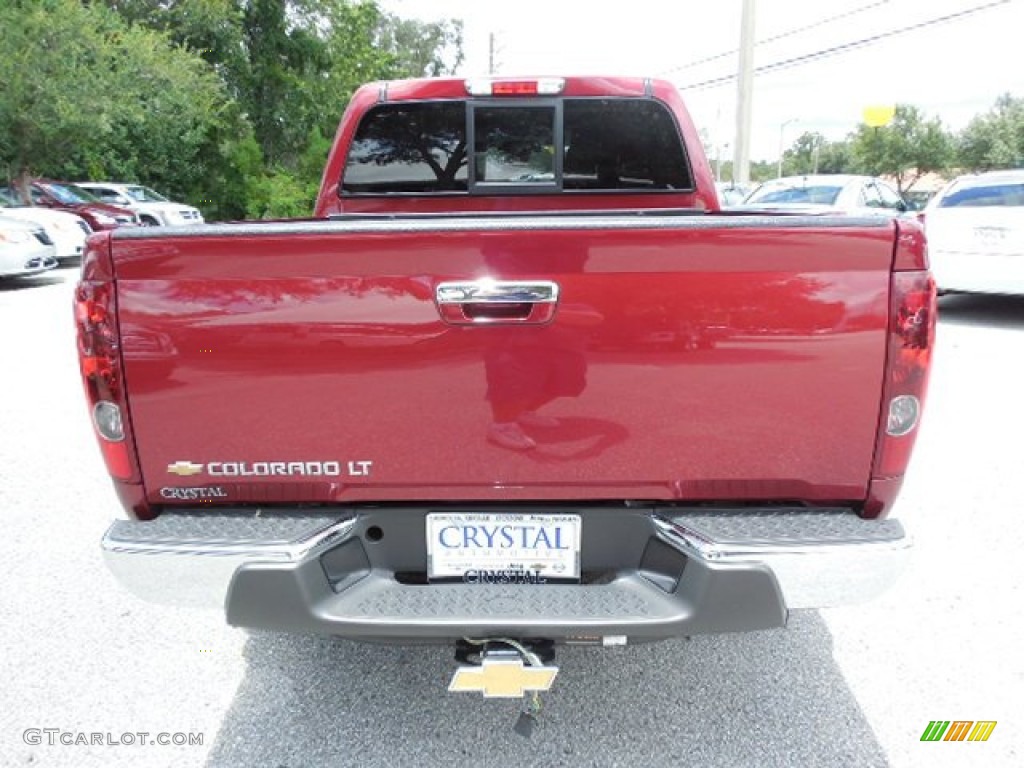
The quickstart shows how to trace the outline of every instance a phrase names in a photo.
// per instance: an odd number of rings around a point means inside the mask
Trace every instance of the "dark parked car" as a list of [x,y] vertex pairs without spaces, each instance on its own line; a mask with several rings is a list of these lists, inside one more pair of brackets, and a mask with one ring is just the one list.
[[[67,211],[79,215],[87,221],[93,230],[108,230],[123,226],[130,226],[139,224],[138,216],[131,210],[101,202],[95,196],[73,184],[45,179],[37,179],[29,183],[30,201],[32,205]],[[14,187],[0,187],[0,191],[17,198],[23,197]]]

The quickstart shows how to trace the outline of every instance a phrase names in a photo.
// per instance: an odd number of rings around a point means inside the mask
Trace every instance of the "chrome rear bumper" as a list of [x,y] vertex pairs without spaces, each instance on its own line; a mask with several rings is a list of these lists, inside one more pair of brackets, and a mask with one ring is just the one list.
[[355,524],[355,518],[296,515],[226,515],[192,512],[183,514],[166,514],[153,521],[116,521],[104,535],[101,545],[108,568],[122,585],[141,598],[151,602],[189,607],[222,608],[233,576],[238,569],[251,563],[297,563],[314,558],[327,547],[346,538]]
[[905,570],[912,542],[897,520],[864,520],[853,514],[822,513],[810,511],[784,512],[769,511],[737,516],[707,515],[655,519],[659,529],[681,549],[707,561],[732,564],[755,563],[766,566],[776,578],[788,609],[823,608],[868,601],[885,591]]
[[[641,510],[579,509],[584,518],[583,571],[588,572],[588,560],[600,574],[580,585],[516,586],[418,583],[403,576],[425,562],[423,516],[428,510],[354,510],[342,516],[319,513],[215,513],[209,510],[164,515],[152,522],[117,521],[101,542],[109,569],[132,592],[151,602],[223,608],[234,625],[332,634],[371,640],[434,639],[507,633],[522,637],[630,636],[639,639],[783,626],[788,610],[832,606],[868,600],[887,588],[903,569],[911,544],[897,520],[864,521],[848,510],[746,509],[691,512],[670,507]],[[385,545],[366,534],[372,527],[386,532]]]

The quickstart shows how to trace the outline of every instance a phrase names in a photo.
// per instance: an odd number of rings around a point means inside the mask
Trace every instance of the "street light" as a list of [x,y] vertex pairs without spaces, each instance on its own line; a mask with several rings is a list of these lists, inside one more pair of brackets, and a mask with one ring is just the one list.
[[794,117],[787,120],[781,123],[779,129],[779,152],[777,172],[777,179],[782,177],[783,156],[784,148],[784,131],[787,126],[800,120]]

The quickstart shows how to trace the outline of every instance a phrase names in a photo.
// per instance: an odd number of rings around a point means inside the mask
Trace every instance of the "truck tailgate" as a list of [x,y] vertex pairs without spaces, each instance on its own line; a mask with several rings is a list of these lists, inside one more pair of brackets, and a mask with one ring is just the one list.
[[[148,499],[155,504],[395,501],[668,499],[863,500],[871,468],[881,399],[894,225],[889,221],[834,218],[570,215],[554,217],[315,222],[116,232],[112,241],[124,370],[131,422]],[[549,286],[551,301],[459,302],[459,290],[488,282]],[[452,304],[438,304],[439,287]]]

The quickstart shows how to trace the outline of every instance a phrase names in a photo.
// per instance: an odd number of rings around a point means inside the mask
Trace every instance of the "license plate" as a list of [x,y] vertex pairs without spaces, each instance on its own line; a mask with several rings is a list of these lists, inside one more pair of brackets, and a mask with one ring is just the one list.
[[580,515],[452,513],[432,513],[427,515],[426,532],[428,560],[428,576],[431,580],[457,578],[470,583],[493,584],[526,583],[544,583],[548,581],[578,581],[580,576],[580,547],[582,524]]

